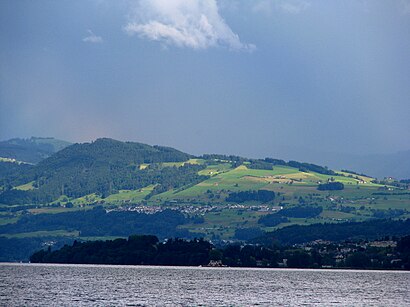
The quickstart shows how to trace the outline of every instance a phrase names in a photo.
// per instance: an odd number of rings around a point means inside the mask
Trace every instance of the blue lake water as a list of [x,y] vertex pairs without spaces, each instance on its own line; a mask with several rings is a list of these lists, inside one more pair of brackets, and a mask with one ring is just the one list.
[[322,270],[215,268],[135,266],[66,265],[42,264],[13,264],[1,263],[0,268],[0,306],[276,306],[308,306],[313,305],[336,306],[410,306],[410,272],[386,271]]

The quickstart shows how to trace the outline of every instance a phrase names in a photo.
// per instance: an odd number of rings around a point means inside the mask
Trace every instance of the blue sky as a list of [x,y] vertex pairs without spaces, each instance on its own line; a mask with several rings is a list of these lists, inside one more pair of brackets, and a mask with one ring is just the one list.
[[14,137],[51,136],[75,142],[88,141],[103,136],[117,139],[172,146],[191,153],[225,153],[256,157],[275,156],[287,159],[303,157],[303,153],[321,154],[334,152],[355,154],[384,153],[410,149],[410,0],[335,1],[291,0],[219,1],[210,0],[90,1],[27,1],[2,0],[0,4],[0,140]]

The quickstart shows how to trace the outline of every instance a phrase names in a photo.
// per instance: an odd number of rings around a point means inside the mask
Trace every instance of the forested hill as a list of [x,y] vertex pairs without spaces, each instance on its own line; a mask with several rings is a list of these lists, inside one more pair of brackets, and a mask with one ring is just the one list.
[[[398,222],[393,225],[376,221],[380,219],[408,219],[410,199],[409,180],[398,181],[393,178],[386,178],[381,181],[350,170],[333,170],[326,167],[305,162],[287,161],[272,158],[254,159],[230,155],[208,154],[196,157],[172,148],[102,138],[90,143],[74,144],[63,149],[36,164],[29,164],[3,158],[0,167],[0,260],[6,261],[22,259],[46,242],[66,242],[66,237],[88,239],[136,234],[154,234],[160,236],[204,237],[215,242],[230,240],[247,240],[262,236],[263,243],[278,241],[286,245],[319,239],[326,240],[346,240],[352,238],[378,238],[385,235],[400,236],[409,234],[409,224]],[[28,239],[41,238],[34,246]],[[159,213],[171,208],[179,211]],[[362,221],[370,221],[369,224],[354,224]],[[341,228],[337,225],[344,222],[350,222]],[[306,225],[317,224],[303,228],[296,225]],[[19,238],[25,238],[25,248]]]
[[60,196],[79,197],[90,194],[96,193],[104,197],[123,189],[135,190],[151,185],[156,185],[156,191],[163,191],[189,184],[198,182],[205,177],[197,175],[202,166],[189,164],[176,167],[161,164],[170,163],[184,162],[190,159],[190,155],[174,149],[166,147],[145,145],[140,143],[124,142],[103,138],[90,143],[75,144],[64,149],[44,160],[27,172],[9,182],[9,186],[14,186],[31,183],[32,188],[27,190],[9,189],[0,194],[0,203],[9,204],[38,203],[45,203],[57,200]]
[[[69,208],[87,205],[103,204],[116,206],[128,203],[138,203],[163,204],[168,202],[208,204],[253,203],[283,206],[283,203],[296,205],[309,203],[319,208],[319,200],[326,203],[330,200],[329,191],[341,191],[333,201],[341,197],[355,201],[357,195],[370,201],[374,198],[373,193],[384,193],[388,191],[400,194],[395,204],[400,211],[407,207],[400,203],[408,201],[400,198],[407,186],[405,182],[401,183],[392,180],[380,183],[367,176],[350,171],[336,171],[315,164],[293,161],[286,161],[270,158],[258,159],[212,154],[196,157],[169,147],[154,146],[133,142],[123,142],[107,138],[102,138],[90,143],[74,144],[59,151],[35,165],[20,164],[9,162],[4,168],[4,175],[0,174],[0,205],[42,205]],[[387,214],[403,215],[392,211]],[[387,208],[396,208],[389,203]]]
[[140,143],[132,142],[123,142],[107,138],[100,138],[93,142],[89,143],[75,144],[66,148],[38,164],[38,169],[42,171],[46,171],[51,168],[53,169],[65,166],[82,165],[86,167],[94,164],[107,163],[113,165],[138,165],[146,163],[180,162],[187,161],[191,157],[190,155],[169,147],[156,146],[152,146]]
[[32,137],[28,139],[15,138],[5,141],[0,141],[0,158],[14,159],[18,161],[35,164],[50,156],[54,153],[72,144],[71,143],[53,138],[48,138]]

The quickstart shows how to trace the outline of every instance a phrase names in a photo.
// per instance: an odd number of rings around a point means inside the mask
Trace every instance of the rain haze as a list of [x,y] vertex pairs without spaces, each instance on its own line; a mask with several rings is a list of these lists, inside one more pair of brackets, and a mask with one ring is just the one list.
[[361,155],[394,153],[410,150],[410,1],[399,0],[369,1],[258,0],[254,1],[217,0],[191,1],[178,0],[126,1],[26,1],[2,0],[0,4],[0,141],[14,137],[51,136],[73,142],[82,142],[104,137],[171,146],[193,154],[214,153],[232,154],[250,157],[275,157],[333,164],[330,154]]

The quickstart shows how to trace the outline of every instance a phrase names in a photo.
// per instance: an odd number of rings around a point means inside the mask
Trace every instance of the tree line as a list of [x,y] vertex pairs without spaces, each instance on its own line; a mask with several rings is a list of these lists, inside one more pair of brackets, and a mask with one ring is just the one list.
[[228,193],[230,194],[226,197],[226,201],[229,202],[238,203],[242,203],[248,201],[256,201],[265,203],[268,202],[273,201],[275,197],[275,193],[272,191],[265,190],[261,190],[253,191],[255,190],[252,190],[248,191],[244,191],[236,192]]
[[71,245],[66,245],[60,249],[53,251],[49,248],[38,251],[31,255],[30,261],[36,263],[104,264],[133,265],[158,265],[191,266],[207,265],[211,261],[218,261],[222,264],[234,267],[276,267],[307,268],[334,267],[338,268],[395,269],[399,268],[410,269],[410,236],[406,236],[397,240],[397,246],[388,246],[380,247],[368,245],[364,242],[320,243],[311,245],[306,249],[302,247],[247,245],[231,244],[224,247],[215,248],[211,243],[202,239],[185,240],[181,239],[170,239],[160,243],[157,237],[148,235],[134,235],[126,239],[80,242],[76,241]]
[[325,191],[327,190],[331,191],[338,190],[343,190],[344,188],[344,184],[340,182],[329,182],[327,183],[319,184],[317,189],[321,191]]
[[156,236],[148,235],[133,235],[126,239],[119,239],[103,241],[74,242],[72,246],[66,245],[60,249],[55,251],[47,250],[41,250],[35,253],[30,257],[30,261],[34,263],[44,262],[53,263],[119,264],[126,265],[178,265],[195,266],[208,264],[209,260],[209,254],[213,246],[208,242],[202,239],[185,240],[181,239],[170,239],[161,244]]
[[170,236],[174,236],[190,238],[192,235],[187,229],[179,229],[178,226],[195,221],[176,210],[167,209],[163,211],[152,214],[148,214],[131,211],[112,211],[107,213],[102,207],[97,207],[91,210],[82,210],[78,211],[54,214],[40,214],[32,215],[28,214],[23,216],[15,223],[0,226],[0,233],[5,234],[28,233],[26,232],[65,230],[68,231],[79,231],[80,236],[127,236],[131,233],[140,233],[158,235],[161,239]]
[[272,244],[275,242],[283,245],[300,244],[306,242],[317,240],[326,240],[336,242],[347,240],[372,239],[376,239],[382,236],[404,236],[410,234],[410,219],[401,220],[381,219],[368,220],[370,221],[358,222],[330,223],[307,225],[309,226],[293,225],[278,229],[252,241],[252,242],[262,244]]

